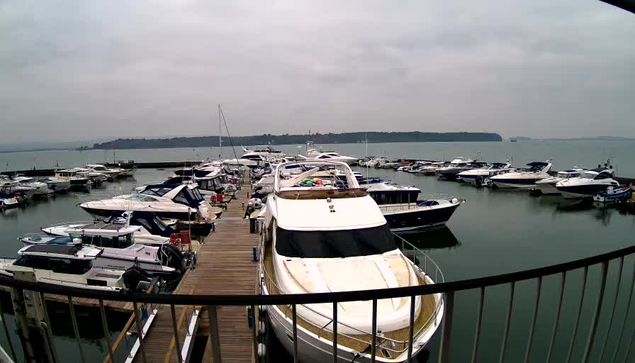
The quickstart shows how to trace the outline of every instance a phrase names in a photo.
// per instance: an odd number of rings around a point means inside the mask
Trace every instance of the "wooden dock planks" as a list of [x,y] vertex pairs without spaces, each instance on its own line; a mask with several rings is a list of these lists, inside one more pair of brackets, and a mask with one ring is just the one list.
[[[187,273],[174,294],[186,294],[193,289],[195,294],[221,295],[226,294],[256,294],[256,288],[258,263],[252,261],[253,255],[252,248],[258,244],[258,235],[249,233],[249,221],[241,219],[244,215],[243,204],[247,204],[249,192],[245,189],[238,191],[237,198],[228,204],[228,209],[217,222],[216,231],[210,234],[199,250],[197,268]],[[222,360],[229,362],[254,362],[252,334],[248,324],[246,307],[218,307],[218,320]],[[166,357],[173,335],[172,319],[169,306],[164,306],[160,310],[144,342],[148,362],[178,362],[175,352],[166,361]],[[206,308],[204,306],[197,335],[209,335],[209,320]],[[182,346],[188,321],[181,328],[179,341]],[[208,343],[205,354],[205,361],[211,361],[210,345]],[[181,313],[181,307],[176,307],[177,318]],[[140,353],[135,361],[142,361]]]

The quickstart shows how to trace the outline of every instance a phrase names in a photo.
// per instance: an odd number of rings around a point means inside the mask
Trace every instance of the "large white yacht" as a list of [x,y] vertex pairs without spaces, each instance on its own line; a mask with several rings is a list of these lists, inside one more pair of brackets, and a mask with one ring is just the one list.
[[359,159],[354,157],[347,156],[341,155],[334,151],[320,151],[315,148],[313,143],[310,140],[306,145],[306,161],[328,161],[343,162],[349,165],[353,165],[358,163]]
[[564,198],[572,199],[585,198],[591,198],[595,194],[606,191],[610,186],[615,187],[620,186],[619,182],[614,179],[614,173],[613,169],[596,169],[582,172],[579,177],[571,178],[558,182],[556,185],[557,190],[561,193]]
[[[308,170],[294,176],[285,170],[297,163],[280,164],[276,170],[273,194],[267,198],[261,244],[261,293],[266,295],[334,292],[390,288],[434,284],[433,280],[398,249],[386,221],[374,200],[361,188],[348,165],[340,162],[302,162]],[[329,303],[297,306],[297,337],[299,360],[307,362],[333,361],[333,305]],[[340,303],[337,307],[338,336],[337,357],[339,361],[369,361],[371,357],[372,331],[372,301],[357,301]],[[378,362],[403,362],[407,360],[410,302],[410,297],[377,301],[377,331],[381,331],[376,348]],[[416,298],[413,345],[413,354],[417,354],[429,341],[441,323],[444,310],[442,294],[435,294]],[[293,352],[293,320],[289,306],[272,306],[266,311],[273,330],[288,351]],[[338,176],[335,169],[341,170],[346,178]]]
[[551,161],[547,161],[543,162],[533,162],[527,164],[528,168],[524,170],[515,171],[493,176],[490,179],[494,186],[501,188],[529,189],[534,187],[537,181],[543,179],[550,177],[549,172],[552,166]]

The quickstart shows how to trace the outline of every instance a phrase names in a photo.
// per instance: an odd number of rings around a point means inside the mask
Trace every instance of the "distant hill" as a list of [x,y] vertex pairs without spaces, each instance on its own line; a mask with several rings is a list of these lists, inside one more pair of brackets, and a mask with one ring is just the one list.
[[[495,141],[502,141],[501,135],[494,133],[464,132],[442,133],[417,132],[356,132],[352,133],[340,133],[292,135],[286,134],[282,135],[262,134],[264,135],[232,137],[233,145],[275,145],[304,144],[307,140],[311,140],[318,144],[357,143],[363,142],[367,139],[369,143],[422,142],[456,142],[467,141],[472,142]],[[136,138],[126,139],[118,139],[93,145],[93,149],[113,149],[113,143],[116,149],[133,149],[199,147],[218,147],[218,136],[204,136],[202,137],[183,137],[154,139]],[[229,145],[228,139],[224,136],[222,145]]]

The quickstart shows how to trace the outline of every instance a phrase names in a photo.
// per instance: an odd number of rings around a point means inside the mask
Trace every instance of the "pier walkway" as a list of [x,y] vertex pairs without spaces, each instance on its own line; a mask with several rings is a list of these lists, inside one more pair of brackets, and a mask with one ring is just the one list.
[[[196,269],[188,271],[174,294],[256,294],[258,263],[252,260],[252,248],[258,244],[258,235],[249,233],[249,221],[242,219],[244,212],[242,206],[248,203],[249,188],[246,184],[242,190],[238,191],[235,199],[228,204],[228,208],[217,222],[216,230],[207,237],[198,254]],[[244,307],[218,307],[218,321],[222,360],[230,362],[254,362],[252,332],[248,325],[247,312]],[[173,324],[169,306],[162,306],[144,340],[144,345],[147,362],[179,362],[176,350],[170,349],[173,338]],[[210,336],[208,312],[204,307],[199,315],[199,324],[193,335],[201,338]],[[185,339],[186,331],[193,310],[191,306],[184,315],[181,306],[176,306],[176,319],[183,315],[188,317],[180,328],[179,344],[182,348]],[[211,345],[208,338],[204,356],[204,362],[211,362]],[[135,361],[142,362],[142,355],[138,352]]]

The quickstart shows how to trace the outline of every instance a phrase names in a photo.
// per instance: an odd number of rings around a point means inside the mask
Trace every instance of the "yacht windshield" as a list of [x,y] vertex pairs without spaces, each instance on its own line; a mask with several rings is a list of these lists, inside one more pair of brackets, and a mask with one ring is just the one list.
[[397,248],[392,234],[387,224],[381,226],[362,229],[330,231],[301,231],[287,230],[277,227],[276,250],[280,255],[288,257],[313,258],[338,258],[362,256],[381,254]]

